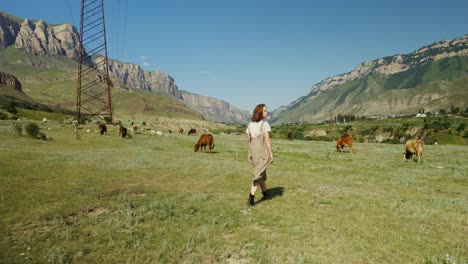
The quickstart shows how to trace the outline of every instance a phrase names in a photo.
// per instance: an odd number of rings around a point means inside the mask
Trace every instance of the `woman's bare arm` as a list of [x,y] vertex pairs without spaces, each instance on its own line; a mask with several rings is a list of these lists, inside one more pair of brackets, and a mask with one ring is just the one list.
[[252,155],[250,151],[250,146],[251,142],[250,138],[250,134],[247,134],[248,142],[248,162],[251,163],[252,163]]
[[273,155],[272,150],[271,141],[270,137],[269,132],[266,132],[265,135],[265,140],[266,144],[270,157],[270,158],[273,163]]

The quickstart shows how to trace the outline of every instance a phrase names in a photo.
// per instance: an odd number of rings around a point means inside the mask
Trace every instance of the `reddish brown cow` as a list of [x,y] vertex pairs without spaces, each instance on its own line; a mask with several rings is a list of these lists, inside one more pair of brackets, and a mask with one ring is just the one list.
[[211,150],[214,148],[215,144],[214,146],[213,136],[210,134],[205,134],[201,135],[198,141],[195,145],[194,150],[196,153],[201,147],[201,152],[202,152],[204,148],[206,153],[206,146],[210,147],[209,148],[209,153],[211,153]]
[[403,160],[407,160],[411,159],[413,154],[417,154],[418,158],[418,161],[419,163],[423,155],[424,147],[424,141],[421,139],[411,139],[413,140],[409,140],[405,143],[403,155]]
[[181,133],[183,133],[184,129],[183,131],[183,128],[179,128],[178,132]]
[[287,137],[290,141],[291,140],[293,139],[293,133],[292,132],[288,132]]
[[350,149],[352,154],[353,150],[353,143],[352,136],[349,134],[345,134],[341,136],[341,137],[337,142],[336,146],[337,152],[339,152],[343,151],[345,145],[347,145]]

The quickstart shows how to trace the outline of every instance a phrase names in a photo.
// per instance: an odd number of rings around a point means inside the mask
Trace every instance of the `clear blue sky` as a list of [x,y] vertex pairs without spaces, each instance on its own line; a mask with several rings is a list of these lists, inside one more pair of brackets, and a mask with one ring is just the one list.
[[[468,33],[468,0],[422,1],[401,0],[383,1],[311,1],[241,0],[153,1],[107,0],[105,4],[105,10],[109,57],[122,61],[139,64],[147,70],[161,70],[174,77],[179,89],[223,99],[250,112],[257,103],[265,103],[272,109],[285,105],[306,94],[312,86],[325,78],[353,70],[359,63],[391,55],[408,53],[439,40],[452,39]],[[42,19],[50,23],[70,22],[79,29],[80,0],[0,0],[0,10],[23,18]]]

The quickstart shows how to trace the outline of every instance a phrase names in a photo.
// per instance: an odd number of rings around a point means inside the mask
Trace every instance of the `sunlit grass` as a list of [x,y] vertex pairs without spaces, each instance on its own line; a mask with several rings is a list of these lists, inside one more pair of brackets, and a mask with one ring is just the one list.
[[[246,136],[216,135],[214,154],[194,152],[193,147],[199,137],[172,133],[161,136],[150,136],[147,132],[123,140],[112,126],[109,136],[102,136],[94,132],[95,126],[84,127],[77,138],[71,127],[64,127],[52,121],[40,127],[55,140],[46,142],[16,135],[9,121],[0,121],[0,263],[30,262],[133,263],[159,262],[164,263],[250,263],[370,263],[442,263],[467,262],[468,203],[467,148],[460,146],[427,146],[422,162],[402,162],[402,146],[385,144],[356,144],[355,153],[336,153],[333,142],[293,141],[273,139],[275,162],[269,167],[267,184],[274,199],[259,202],[251,208],[246,206],[251,170],[246,160]],[[261,192],[255,199],[260,200]]]

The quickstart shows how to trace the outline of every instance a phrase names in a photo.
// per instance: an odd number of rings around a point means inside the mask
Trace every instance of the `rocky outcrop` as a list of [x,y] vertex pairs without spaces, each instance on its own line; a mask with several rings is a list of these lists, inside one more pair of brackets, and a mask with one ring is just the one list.
[[10,45],[14,44],[17,35],[20,30],[20,24],[12,18],[1,12],[0,13],[0,47],[5,48]]
[[69,24],[63,24],[56,26],[50,26],[42,20],[35,22],[25,19],[21,24],[19,32],[16,36],[15,43],[16,48],[39,55],[59,55],[66,56],[73,59],[77,59],[78,55],[79,35],[75,28]]
[[21,84],[18,79],[14,76],[6,73],[0,72],[0,85],[4,85],[8,87],[12,88],[20,92],[22,92],[22,88]]
[[[125,85],[126,88],[131,90],[157,92],[169,95],[177,99],[182,100],[182,96],[173,78],[167,74],[161,71],[155,71],[151,72],[142,69],[139,65],[130,63],[124,63],[113,60],[108,60],[109,66],[109,73],[111,77],[116,79]],[[93,60],[96,65],[103,65],[101,62],[104,57],[98,57]],[[101,66],[101,70],[105,68]]]
[[248,112],[240,109],[234,106],[223,100],[191,93],[185,92],[185,90],[182,94],[184,102],[188,107],[195,110],[199,112],[208,120],[227,123],[240,123],[244,124],[248,123],[250,117]]

